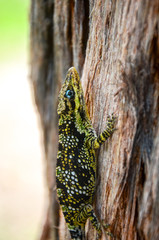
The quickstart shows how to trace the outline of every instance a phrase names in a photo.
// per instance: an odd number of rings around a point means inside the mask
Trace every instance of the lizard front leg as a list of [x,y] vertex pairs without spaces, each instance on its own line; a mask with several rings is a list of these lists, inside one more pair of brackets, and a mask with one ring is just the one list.
[[99,137],[95,138],[93,144],[93,148],[96,149],[100,147],[112,134],[116,129],[114,128],[116,120],[116,118],[113,114],[112,116],[108,116],[107,125],[106,129],[101,133]]

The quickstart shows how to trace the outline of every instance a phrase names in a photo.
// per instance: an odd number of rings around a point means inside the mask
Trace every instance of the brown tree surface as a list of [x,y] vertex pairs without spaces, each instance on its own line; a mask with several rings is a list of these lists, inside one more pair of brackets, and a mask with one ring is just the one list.
[[[55,186],[55,169],[58,140],[57,105],[57,96],[67,71],[71,66],[75,66],[80,74],[91,119],[94,127],[98,135],[104,129],[107,115],[115,112],[118,117],[117,130],[109,141],[103,145],[97,153],[98,162],[97,175],[97,185],[94,208],[101,221],[111,225],[110,230],[114,234],[114,239],[131,240],[159,240],[159,234],[159,0],[114,1],[110,0],[42,0],[32,0],[30,22],[31,20],[31,82],[33,86],[36,104],[39,111],[43,132],[46,166],[46,174],[49,196],[49,206],[44,226],[41,232],[41,240],[71,239],[70,237],[57,201]],[[86,235],[88,239],[96,239],[95,231],[88,220],[86,228]],[[103,234],[102,239],[106,239]]]

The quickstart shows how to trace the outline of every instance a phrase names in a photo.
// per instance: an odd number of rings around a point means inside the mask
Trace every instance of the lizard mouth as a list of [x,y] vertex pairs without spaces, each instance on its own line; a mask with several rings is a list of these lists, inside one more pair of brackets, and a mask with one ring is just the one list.
[[80,82],[78,73],[75,67],[72,67],[68,70],[65,82],[66,84],[70,84],[75,88],[79,89],[80,85],[79,87],[79,82]]

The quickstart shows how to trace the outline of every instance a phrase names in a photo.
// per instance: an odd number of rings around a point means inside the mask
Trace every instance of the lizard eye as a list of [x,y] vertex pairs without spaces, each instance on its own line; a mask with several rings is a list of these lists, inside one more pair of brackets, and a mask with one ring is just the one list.
[[68,99],[72,99],[74,96],[74,91],[69,89],[65,92],[67,93],[65,94]]

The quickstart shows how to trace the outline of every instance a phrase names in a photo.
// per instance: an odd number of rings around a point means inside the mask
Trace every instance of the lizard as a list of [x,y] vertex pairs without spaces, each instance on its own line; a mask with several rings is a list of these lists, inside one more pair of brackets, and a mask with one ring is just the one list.
[[94,227],[97,231],[99,238],[101,235],[101,224],[96,215],[93,209],[93,197],[95,189],[96,173],[96,165],[95,150],[99,148],[112,134],[115,130],[114,126],[116,118],[114,115],[108,117],[106,129],[97,137],[96,133],[91,123],[84,97],[83,91],[79,76],[75,68],[73,67],[68,70],[66,78],[59,94],[59,101],[57,111],[59,118],[59,143],[57,156],[56,173],[56,181],[57,195],[59,199],[60,205],[72,239],[77,240],[81,240],[85,239],[84,231],[86,220],[89,218]]

